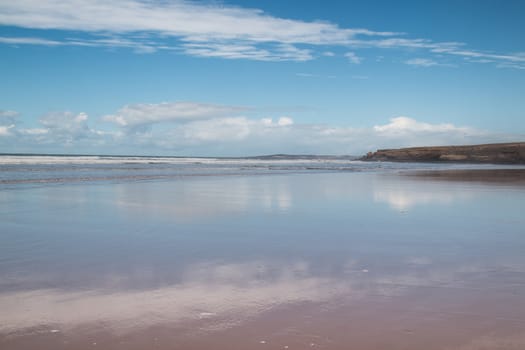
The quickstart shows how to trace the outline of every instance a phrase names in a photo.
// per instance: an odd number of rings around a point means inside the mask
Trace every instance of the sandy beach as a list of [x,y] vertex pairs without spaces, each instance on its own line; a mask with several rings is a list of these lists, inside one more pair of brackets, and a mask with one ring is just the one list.
[[483,183],[491,183],[507,185],[521,185],[525,184],[525,169],[517,168],[519,169],[471,169],[449,170],[418,171],[416,172],[403,172],[404,175],[410,176],[421,179],[452,181],[464,181],[469,182],[471,181]]
[[28,186],[0,191],[1,252],[0,271],[0,348],[5,349],[304,349],[308,348],[339,349],[522,349],[525,345],[525,269],[522,204],[525,197],[523,170],[448,170],[435,171],[341,172],[301,174],[190,177],[171,181],[99,182]]

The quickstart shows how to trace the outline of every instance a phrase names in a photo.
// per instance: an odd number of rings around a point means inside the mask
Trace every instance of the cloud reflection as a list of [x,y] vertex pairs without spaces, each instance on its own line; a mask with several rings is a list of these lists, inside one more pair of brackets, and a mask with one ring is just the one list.
[[525,331],[517,334],[501,336],[489,335],[484,336],[476,338],[472,340],[466,344],[456,347],[450,347],[445,350],[520,350],[525,349]]
[[201,220],[205,218],[217,217],[256,210],[273,211],[285,211],[293,207],[293,198],[289,181],[270,182],[263,178],[236,177],[232,179],[224,178],[209,178],[205,181],[192,181],[176,182],[167,187],[164,183],[157,184],[153,183],[148,187],[136,186],[118,186],[115,192],[115,202],[122,213],[128,215],[137,215],[162,216],[185,221]]
[[374,200],[377,202],[382,202],[387,203],[394,209],[401,211],[407,210],[415,206],[430,204],[449,204],[453,202],[455,198],[452,193],[434,192],[418,192],[414,190],[404,188],[402,189],[393,189],[386,188],[382,189],[377,189],[374,193]]
[[374,201],[386,203],[393,209],[401,211],[405,211],[416,206],[436,204],[441,205],[447,205],[459,200],[470,198],[472,194],[466,191],[462,191],[462,188],[454,189],[450,183],[446,184],[435,182],[417,182],[399,176],[396,180],[380,182],[374,187],[373,194]]
[[152,290],[103,290],[69,291],[57,289],[42,289],[27,291],[11,292],[0,294],[0,332],[13,332],[40,326],[54,327],[66,331],[80,325],[103,322],[116,332],[125,332],[138,326],[145,327],[162,323],[172,323],[203,319],[213,319],[216,327],[227,326],[279,305],[308,301],[319,301],[326,300],[341,290],[343,282],[312,275],[307,264],[301,262],[288,265],[280,268],[259,262],[253,262],[244,264],[226,264],[215,266],[208,264],[199,264],[189,268],[182,283]]
[[[180,283],[154,289],[139,290],[135,289],[106,289],[78,290],[40,289],[0,293],[0,333],[17,333],[40,327],[66,332],[82,325],[100,324],[118,334],[124,334],[135,330],[161,324],[182,325],[193,325],[197,322],[199,329],[222,329],[232,327],[267,311],[304,302],[325,303],[337,300],[338,306],[367,298],[380,298],[384,301],[409,294],[419,288],[440,287],[433,292],[447,294],[451,291],[471,294],[469,283],[487,275],[488,270],[480,265],[458,266],[434,266],[425,256],[418,259],[426,262],[415,267],[411,263],[396,271],[365,269],[355,259],[341,263],[345,271],[337,273],[315,273],[313,268],[305,261],[285,263],[258,261],[239,263],[218,264],[211,262],[191,265],[185,271]],[[427,311],[431,313],[439,312],[439,308]]]

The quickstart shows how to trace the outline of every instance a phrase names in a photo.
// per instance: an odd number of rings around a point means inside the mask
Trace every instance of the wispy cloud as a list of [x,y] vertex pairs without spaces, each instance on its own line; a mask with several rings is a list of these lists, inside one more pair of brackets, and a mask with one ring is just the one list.
[[337,77],[334,75],[325,75],[321,74],[307,73],[301,72],[299,73],[295,73],[295,75],[299,77],[310,78],[326,78],[333,79]]
[[[223,5],[217,6],[186,1],[160,2],[150,2],[135,0],[104,1],[100,0],[87,1],[26,0],[14,2],[5,2],[0,4],[0,24],[37,29],[51,29],[80,31],[99,35],[105,33],[129,38],[130,34],[147,33],[156,39],[156,43],[150,42],[147,46],[152,50],[165,47],[164,38],[172,38],[178,40],[186,53],[198,56],[271,60],[306,60],[312,58],[306,50],[296,46],[301,44],[314,45],[346,45],[352,38],[366,36],[381,37],[395,35],[390,32],[379,32],[366,29],[346,29],[327,22],[309,22],[275,17],[267,14],[260,10]],[[23,44],[58,45],[58,41],[34,38],[4,38],[3,43]],[[89,43],[84,41],[63,40],[70,45]],[[129,43],[141,46],[146,44],[136,39]],[[266,51],[260,48],[260,44],[272,44]],[[115,42],[116,46],[122,46],[121,42]],[[100,45],[109,44],[98,41]]]
[[[416,50],[422,50],[432,54],[437,54],[462,57],[462,58],[471,62],[480,63],[495,62],[501,64],[511,64],[518,68],[525,65],[525,56],[523,53],[507,54],[498,54],[476,50],[466,49],[466,44],[459,42],[437,42],[427,39],[417,39],[393,37],[378,39],[354,39],[350,40],[350,46],[356,48],[404,49]],[[416,60],[420,60],[424,59],[430,61],[434,61],[429,58],[416,58]]]
[[431,59],[419,58],[413,58],[415,59],[410,59],[406,61],[405,60],[405,64],[417,66],[428,67],[435,66],[439,65],[439,63]]
[[473,50],[469,50],[457,47],[438,47],[431,50],[431,51],[436,53],[453,55],[462,57],[465,60],[475,63],[489,63],[493,62],[497,63],[497,67],[507,67],[521,69],[525,69],[525,53],[503,54],[498,54]]
[[7,123],[11,124],[14,123],[17,118],[18,118],[19,114],[18,112],[10,110],[0,110],[0,125],[4,125],[2,124]]
[[37,45],[54,46],[63,45],[63,43],[59,41],[44,39],[40,38],[26,37],[0,37],[0,43],[6,44],[17,45]]
[[504,63],[503,63],[500,63],[495,66],[498,68],[506,68],[524,70],[525,68],[525,64]]
[[[491,60],[500,67],[523,69],[525,65],[525,53],[497,53],[468,49],[464,42],[437,42],[424,38],[408,38],[408,34],[391,31],[377,31],[364,28],[343,28],[336,24],[324,21],[304,21],[277,17],[259,10],[228,5],[217,5],[182,0],[153,2],[139,0],[91,1],[75,0],[66,2],[55,0],[21,0],[0,3],[0,24],[41,30],[44,37],[49,29],[63,31],[65,36],[59,39],[56,31],[52,39],[41,37],[0,37],[0,43],[13,45],[80,46],[130,48],[140,53],[148,53],[160,50],[174,50],[191,56],[270,61],[307,61],[322,56],[335,56],[332,47],[359,49],[374,48],[378,49],[417,50],[421,52],[459,57],[474,63]],[[345,55],[352,63],[359,63],[363,60],[354,51]],[[87,38],[79,39],[67,37],[70,30],[87,34]]]
[[18,46],[19,45],[30,45],[55,46],[72,46],[95,47],[118,48],[130,48],[139,53],[151,53],[163,49],[175,49],[174,47],[162,46],[157,43],[149,41],[145,41],[131,40],[122,38],[114,37],[91,39],[86,39],[66,38],[61,41],[30,37],[0,37],[0,43]]
[[446,67],[455,67],[457,66],[447,63],[441,63],[433,59],[423,58],[415,58],[404,61],[405,64],[420,67],[431,67],[435,66]]
[[325,22],[309,22],[279,18],[268,15],[261,10],[222,5],[215,6],[186,1],[156,2],[132,0],[118,0],[109,2],[100,0],[85,1],[77,0],[65,2],[56,0],[27,0],[14,2],[5,2],[0,5],[0,24],[39,29],[79,30],[89,32],[131,33],[140,32],[154,32],[182,38],[190,42],[205,42],[234,39],[259,42],[302,43],[316,44],[337,43],[345,43],[351,38],[358,35],[387,36],[395,34],[390,32],[378,32],[365,29],[343,29],[333,24]]
[[356,64],[360,64],[362,60],[362,58],[358,56],[357,55],[356,53],[352,52],[346,52],[344,56],[352,63]]
[[186,43],[181,46],[185,53],[193,56],[208,57],[218,57],[228,59],[248,59],[264,61],[306,61],[314,59],[310,49],[301,49],[293,45],[288,44],[270,45],[258,46],[254,44],[250,44],[212,43]]

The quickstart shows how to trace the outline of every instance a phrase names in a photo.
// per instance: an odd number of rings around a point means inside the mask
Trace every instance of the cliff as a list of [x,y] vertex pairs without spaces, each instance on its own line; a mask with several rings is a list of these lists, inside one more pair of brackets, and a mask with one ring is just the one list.
[[525,142],[518,142],[516,143],[484,144],[480,145],[456,146],[418,147],[394,149],[381,149],[374,152],[370,152],[360,160],[371,161],[417,162],[446,162],[469,163],[517,164],[525,164]]

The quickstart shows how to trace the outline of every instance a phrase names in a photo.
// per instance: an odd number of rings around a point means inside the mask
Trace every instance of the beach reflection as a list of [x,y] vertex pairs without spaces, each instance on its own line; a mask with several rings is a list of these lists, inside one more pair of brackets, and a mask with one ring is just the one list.
[[5,293],[0,294],[0,331],[7,332],[20,331],[40,326],[66,331],[84,324],[103,322],[117,332],[133,331],[135,327],[145,327],[160,323],[167,323],[205,319],[213,319],[215,325],[230,326],[265,310],[284,304],[306,301],[317,301],[326,300],[338,290],[340,282],[312,275],[305,263],[301,262],[287,266],[273,266],[260,262],[241,264],[201,264],[188,267],[181,283],[156,289],[140,290],[99,289],[74,291],[55,289],[43,289]]
[[[520,331],[525,323],[525,267],[522,204],[525,197],[525,187],[515,183],[503,187],[481,182],[447,181],[367,173],[331,173],[306,175],[250,176],[216,177],[181,180],[51,187],[2,192],[0,198],[1,239],[0,256],[0,347],[23,350],[17,339],[36,339],[45,346],[44,334],[75,337],[87,333],[105,332],[109,350],[119,342],[156,327],[169,328],[163,348],[171,349],[173,344],[185,344],[182,348],[209,348],[211,343],[200,343],[219,336],[225,337],[216,348],[253,348],[270,341],[262,338],[246,339],[239,334],[271,334],[281,349],[288,344],[344,349],[351,343],[362,349],[372,349],[380,344],[399,344],[399,348],[414,350],[428,343],[428,349],[473,349],[484,346],[518,348],[524,343]],[[187,343],[180,343],[185,335],[190,337]]]
[[382,181],[377,183],[373,190],[373,194],[375,202],[380,202],[387,203],[393,209],[401,211],[405,211],[417,206],[432,205],[439,205],[443,206],[450,205],[455,202],[466,200],[472,197],[475,193],[463,190],[464,185],[446,183],[435,181],[414,181],[414,179],[400,176],[396,177],[390,176],[388,180]]
[[238,177],[234,179],[223,178],[199,179],[192,181],[182,181],[175,186],[166,186],[158,184],[152,184],[146,188],[139,186],[117,185],[115,193],[115,203],[123,213],[139,213],[152,216],[165,215],[177,220],[190,221],[245,212],[249,210],[280,211],[289,209],[293,204],[293,200],[288,179],[284,178],[276,184],[276,183],[262,177],[255,180],[244,177]]
[[[234,326],[261,313],[277,308],[306,302],[315,303],[337,300],[340,306],[370,299],[397,299],[405,295],[412,295],[419,289],[437,289],[449,293],[477,294],[479,279],[493,277],[494,271],[481,265],[467,265],[453,268],[434,265],[426,259],[422,265],[420,261],[398,262],[403,271],[367,270],[353,260],[343,265],[347,268],[335,274],[316,274],[305,260],[286,265],[264,261],[256,261],[240,264],[223,264],[203,263],[188,267],[181,282],[177,284],[154,289],[138,290],[119,289],[63,290],[55,288],[0,293],[0,332],[14,333],[37,328],[66,332],[86,324],[98,324],[102,322],[114,332],[121,334],[157,324],[169,324],[201,320],[201,329],[211,324],[215,330]],[[500,285],[492,285],[493,292],[517,301],[525,297],[525,285],[514,285],[512,292],[506,290]],[[436,309],[419,310],[432,314],[446,313],[447,306],[438,304]],[[525,322],[525,317],[516,311],[514,321],[520,323]],[[525,277],[525,269],[512,271]],[[413,264],[426,266],[414,268]]]

